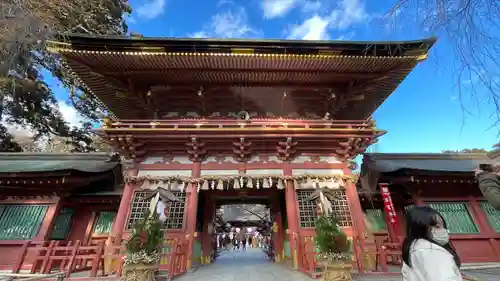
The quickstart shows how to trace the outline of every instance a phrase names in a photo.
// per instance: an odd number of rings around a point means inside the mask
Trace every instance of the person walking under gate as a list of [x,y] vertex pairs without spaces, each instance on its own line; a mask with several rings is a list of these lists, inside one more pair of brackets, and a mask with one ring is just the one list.
[[449,240],[449,235],[445,221],[440,213],[430,207],[424,206],[416,206],[408,213],[407,220],[407,236],[404,241],[402,247],[402,257],[404,262],[402,267],[403,281],[463,281],[460,269],[461,262],[455,249]]
[[241,249],[244,251],[246,251],[247,244],[247,240],[246,237],[242,239],[241,242]]
[[225,250],[228,251],[229,251],[229,249],[231,242],[229,235],[225,235],[223,243],[224,245]]
[[233,239],[233,249],[234,251],[238,251],[239,249],[239,241],[237,237],[235,236]]

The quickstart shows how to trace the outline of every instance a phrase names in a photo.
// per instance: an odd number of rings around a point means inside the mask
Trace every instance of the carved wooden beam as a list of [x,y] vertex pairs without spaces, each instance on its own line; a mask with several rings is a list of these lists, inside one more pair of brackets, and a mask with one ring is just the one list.
[[130,93],[138,98],[137,100],[141,107],[147,110],[148,108],[147,103],[146,105],[146,100],[144,100],[144,98],[139,95],[131,77],[130,77],[128,78],[127,79],[127,85],[128,90]]
[[147,150],[144,142],[137,141],[131,136],[120,136],[116,137],[109,138],[109,142],[115,151],[120,152],[121,155],[127,159],[134,159],[139,158],[147,154]]
[[233,142],[233,151],[235,159],[240,162],[245,162],[249,160],[250,160],[252,152],[251,146],[253,142],[246,141],[246,139],[244,138],[240,138],[238,142]]
[[297,142],[293,141],[291,137],[287,137],[286,141],[280,142],[278,142],[277,147],[278,158],[283,161],[290,161],[294,159],[297,155],[296,146],[297,146]]
[[196,137],[191,137],[191,138],[186,144],[186,150],[188,154],[189,159],[194,162],[199,162],[203,161],[206,157],[207,156],[206,143],[201,141]]
[[336,150],[336,152],[342,160],[345,160],[350,159],[364,152],[368,146],[376,142],[378,140],[371,138],[349,138],[348,141],[344,142],[339,142],[339,149]]

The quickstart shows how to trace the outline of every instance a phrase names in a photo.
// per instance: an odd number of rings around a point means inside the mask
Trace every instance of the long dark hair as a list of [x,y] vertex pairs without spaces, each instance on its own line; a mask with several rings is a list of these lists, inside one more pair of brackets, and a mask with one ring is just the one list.
[[440,245],[430,238],[431,227],[438,225],[438,218],[441,218],[444,224],[443,226],[446,228],[446,222],[440,213],[433,209],[427,206],[416,206],[411,209],[407,215],[407,233],[402,245],[402,256],[404,263],[411,267],[410,253],[410,249],[413,243],[418,239],[424,239],[432,243],[440,246],[447,250],[453,257],[457,266],[460,267],[461,263],[460,259],[457,254],[455,249],[451,243],[444,245]]

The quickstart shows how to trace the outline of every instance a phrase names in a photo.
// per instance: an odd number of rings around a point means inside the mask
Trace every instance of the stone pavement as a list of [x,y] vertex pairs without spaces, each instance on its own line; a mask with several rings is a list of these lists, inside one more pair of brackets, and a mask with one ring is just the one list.
[[[203,266],[192,272],[176,278],[175,281],[310,281],[315,280],[299,272],[293,270],[283,265],[270,262],[261,249],[253,249],[251,248],[246,251],[237,252],[237,251],[222,252],[216,261],[210,265]],[[482,281],[500,281],[500,269],[484,269],[482,270],[468,271],[464,272],[469,276],[478,278]],[[356,281],[402,281],[402,277],[377,277],[359,277]]]
[[282,265],[270,262],[264,252],[260,249],[251,248],[246,251],[237,252],[237,251],[222,252],[213,264],[200,267],[195,271],[184,275],[174,280],[176,281],[264,281],[309,281],[314,280],[299,272],[289,269]]
[[478,280],[485,281],[499,281],[500,279],[500,268],[497,268],[493,269],[488,269],[468,270],[464,271],[464,273],[468,276],[478,278]]

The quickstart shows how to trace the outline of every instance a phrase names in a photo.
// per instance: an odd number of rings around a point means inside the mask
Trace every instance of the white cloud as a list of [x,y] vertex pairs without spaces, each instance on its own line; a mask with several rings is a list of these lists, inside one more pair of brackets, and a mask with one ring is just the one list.
[[137,8],[137,14],[140,18],[149,19],[153,19],[157,17],[163,13],[165,8],[165,0],[146,0],[148,1]]
[[[360,0],[343,0],[338,2],[336,6],[331,11],[324,14],[318,14],[319,10],[319,7],[322,7],[322,3],[318,2],[305,2],[303,10],[307,13],[307,11],[315,11],[316,7],[318,11],[308,17],[300,24],[292,25],[287,31],[287,37],[291,39],[320,40],[330,39],[330,31],[339,31],[343,32],[351,28],[355,25],[365,22],[370,18],[366,11],[365,4]],[[345,36],[346,37],[352,37],[352,31],[350,31],[351,36]],[[344,36],[340,35],[339,38],[343,38]],[[310,4],[309,8],[306,7]]]
[[346,29],[357,23],[363,22],[369,18],[369,17],[366,11],[364,2],[357,0],[342,0],[336,9],[333,10],[330,17],[330,23],[333,28],[336,28],[341,30]]
[[9,124],[5,124],[6,127],[8,132],[15,138],[30,138],[34,136],[33,132],[30,130],[26,128],[24,128],[18,125]]
[[[69,105],[62,101],[58,101],[57,106],[65,121],[71,126],[79,126],[83,122],[87,120],[75,110],[73,106]],[[19,140],[21,139],[26,140],[27,138],[31,138],[35,135],[33,130],[29,127],[19,125],[15,124],[10,124],[4,121],[4,124],[9,132],[15,139]],[[55,107],[54,110],[58,110]]]
[[304,12],[315,12],[320,10],[320,7],[321,9],[323,5],[321,1],[306,1],[303,6],[302,9]]
[[297,0],[264,0],[261,4],[264,13],[264,17],[267,19],[277,18],[278,17],[283,16],[289,12],[299,1]]
[[248,22],[248,17],[244,8],[238,6],[238,8],[229,10],[215,14],[212,18],[210,23],[202,30],[194,33],[190,35],[190,37],[203,38],[213,37],[218,38],[241,38],[259,34],[259,32],[252,28]]
[[233,1],[229,0],[219,0],[217,4],[217,8],[218,7],[225,5],[230,5],[234,4]]
[[77,112],[75,108],[71,105],[66,104],[64,101],[59,101],[58,104],[59,109],[65,121],[69,123],[70,126],[79,126],[83,121],[84,123],[85,119],[82,115]]
[[317,15],[312,16],[314,17],[309,18],[299,25],[292,26],[291,30],[289,34],[288,39],[292,39],[315,40],[320,40],[327,39],[328,35],[327,32],[327,28],[329,24],[329,20],[327,18],[323,18]]
[[350,40],[355,36],[355,32],[354,31],[350,31],[352,32],[349,32],[345,34],[340,35],[336,38],[334,39],[337,40]]
[[207,32],[203,31],[199,31],[197,32],[196,32],[190,35],[190,37],[197,38],[208,38],[209,36]]

